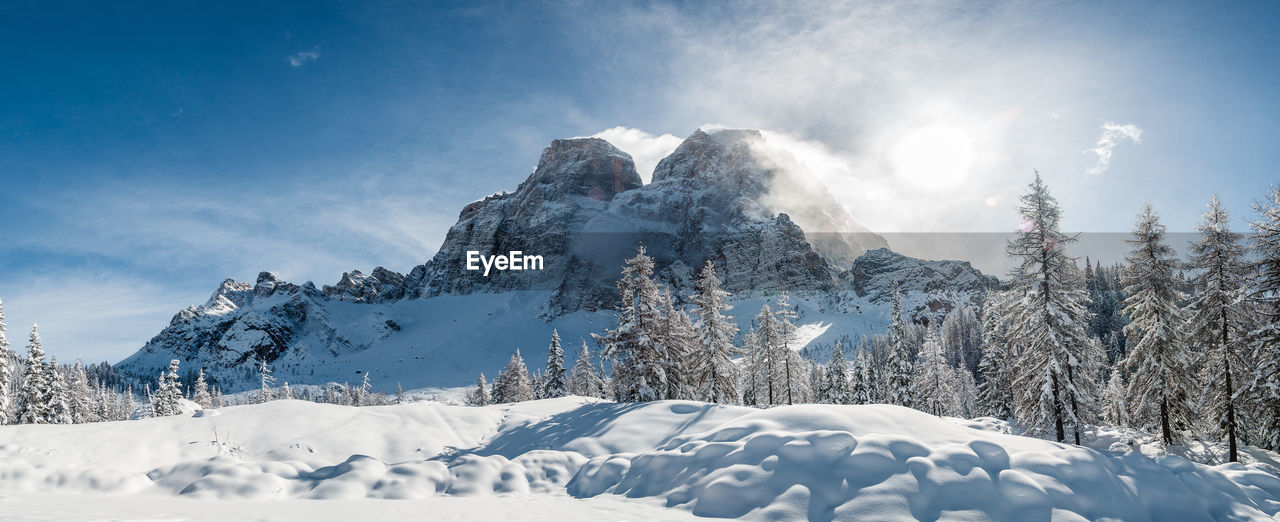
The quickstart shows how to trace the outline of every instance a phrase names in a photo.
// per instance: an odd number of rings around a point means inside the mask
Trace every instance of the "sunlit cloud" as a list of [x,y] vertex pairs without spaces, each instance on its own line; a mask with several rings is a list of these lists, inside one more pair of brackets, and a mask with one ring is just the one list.
[[315,61],[320,57],[319,51],[312,51],[302,51],[289,56],[286,59],[290,66],[294,68],[298,68]]
[[617,126],[594,134],[592,137],[602,138],[632,156],[638,173],[646,184],[650,181],[655,167],[659,161],[671,153],[682,142],[682,138],[670,134],[654,135],[639,129]]
[[1103,131],[1097,142],[1095,147],[1084,151],[1085,154],[1092,154],[1096,156],[1096,163],[1086,171],[1090,175],[1098,175],[1104,173],[1109,169],[1113,151],[1118,145],[1125,141],[1131,141],[1135,143],[1140,143],[1143,130],[1132,123],[1123,125],[1112,122],[1105,122],[1102,127]]

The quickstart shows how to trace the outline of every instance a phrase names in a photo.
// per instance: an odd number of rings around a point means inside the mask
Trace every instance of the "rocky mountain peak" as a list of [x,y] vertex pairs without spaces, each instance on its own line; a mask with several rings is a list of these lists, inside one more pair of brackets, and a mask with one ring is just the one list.
[[597,138],[556,139],[544,150],[536,170],[517,192],[548,188],[558,193],[578,195],[601,201],[609,201],[618,193],[641,187],[643,183],[635,168],[634,162],[630,155],[618,149],[605,140]]

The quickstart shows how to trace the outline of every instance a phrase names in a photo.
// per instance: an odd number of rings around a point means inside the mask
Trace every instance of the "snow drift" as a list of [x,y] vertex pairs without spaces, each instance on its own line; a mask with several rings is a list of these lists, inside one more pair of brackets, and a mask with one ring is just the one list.
[[1261,465],[1200,465],[1178,457],[1112,453],[976,429],[959,422],[893,406],[793,406],[764,410],[681,401],[621,404],[572,397],[477,408],[422,402],[391,406],[358,408],[293,401],[202,411],[196,416],[82,425],[0,426],[0,498],[16,491],[58,496],[71,493],[160,494],[199,499],[423,499],[435,497],[516,496],[647,499],[694,515],[762,519],[1014,519],[1237,520],[1266,518],[1280,512],[1280,477]]

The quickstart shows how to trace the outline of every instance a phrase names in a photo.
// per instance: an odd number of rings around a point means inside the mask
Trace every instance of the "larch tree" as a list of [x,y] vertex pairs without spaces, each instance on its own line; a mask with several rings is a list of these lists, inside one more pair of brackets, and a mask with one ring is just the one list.
[[886,375],[887,395],[885,399],[887,403],[902,406],[911,406],[912,402],[911,382],[913,370],[908,338],[913,335],[910,325],[904,317],[902,301],[897,282],[894,281],[892,288],[891,323],[889,329],[890,348],[885,369]]
[[18,394],[17,422],[23,424],[46,424],[50,422],[52,417],[50,398],[51,394],[50,390],[51,382],[37,325],[33,324],[28,343],[25,367]]
[[265,358],[261,358],[259,368],[260,388],[256,398],[256,402],[263,403],[273,400],[275,395],[272,388],[277,379],[272,375],[272,371]]
[[851,381],[850,396],[851,404],[874,404],[880,400],[877,392],[879,379],[868,349],[864,347],[856,350],[851,371]]
[[1126,386],[1123,379],[1122,371],[1118,368],[1114,368],[1102,394],[1102,417],[1104,421],[1113,426],[1127,426],[1129,422],[1129,403]]
[[1031,433],[1040,434],[1052,433],[1059,442],[1065,441],[1067,424],[1072,426],[1075,442],[1079,445],[1081,426],[1090,420],[1096,410],[1094,377],[1085,367],[1091,349],[1087,335],[1088,301],[1080,273],[1065,247],[1076,241],[1076,236],[1062,233],[1060,228],[1061,210],[1037,172],[1028,192],[1021,196],[1019,210],[1022,220],[1017,236],[1008,243],[1006,252],[1019,263],[1011,275],[1012,292],[1006,336],[1012,348],[1011,390],[1014,394],[1014,416],[1027,424]]
[[766,406],[778,405],[786,397],[782,376],[786,364],[783,343],[776,321],[777,317],[766,302],[756,317],[756,327],[751,360],[752,366],[751,370],[757,389],[757,403]]
[[566,374],[564,366],[564,354],[561,344],[561,340],[557,330],[553,329],[551,340],[548,347],[545,380],[543,387],[543,397],[550,398],[563,397],[568,394]]
[[701,270],[697,287],[698,292],[690,298],[697,308],[698,320],[694,326],[698,349],[695,353],[692,362],[699,391],[699,398],[713,403],[736,404],[739,400],[736,369],[733,359],[741,353],[734,343],[739,328],[732,321],[733,317],[723,313],[733,308],[726,301],[730,294],[723,290],[721,281],[717,278],[713,262],[709,259]]
[[1007,294],[1001,292],[991,291],[985,298],[982,314],[982,328],[983,332],[982,351],[978,373],[983,379],[979,387],[978,410],[982,415],[1005,419],[1011,418],[1013,414],[1012,369],[1008,366],[1014,361],[1005,334],[1006,330],[1005,319],[1009,313]]
[[1123,328],[1127,339],[1128,352],[1122,364],[1129,376],[1128,398],[1133,403],[1132,414],[1142,427],[1159,427],[1165,444],[1172,444],[1177,437],[1175,431],[1190,428],[1192,419],[1189,397],[1195,385],[1191,369],[1192,355],[1187,347],[1184,332],[1185,318],[1178,304],[1184,296],[1177,288],[1175,278],[1179,263],[1173,251],[1165,242],[1166,227],[1161,223],[1148,203],[1140,213],[1132,238],[1126,241],[1132,249],[1126,258],[1128,265],[1124,279],[1128,296],[1125,301],[1124,312],[1131,322]]
[[687,363],[693,360],[698,351],[697,347],[698,341],[692,320],[686,312],[676,307],[674,298],[665,287],[660,294],[660,307],[663,324],[661,331],[660,343],[664,346],[666,357],[665,361],[667,380],[667,388],[663,398],[683,400],[695,400],[699,397],[694,365]]
[[1250,350],[1254,366],[1250,381],[1250,395],[1253,399],[1258,436],[1257,445],[1274,451],[1280,449],[1280,267],[1280,187],[1272,187],[1266,202],[1253,205],[1258,216],[1249,223],[1253,231],[1252,240],[1256,256],[1255,275],[1256,279],[1249,296],[1258,314],[1258,326],[1250,332]]
[[1248,281],[1248,271],[1243,235],[1230,229],[1230,218],[1216,194],[1210,201],[1198,229],[1199,237],[1191,246],[1190,264],[1196,272],[1192,281],[1196,292],[1189,307],[1190,312],[1188,333],[1191,343],[1203,350],[1203,362],[1201,366],[1201,401],[1215,430],[1228,441],[1228,456],[1230,463],[1238,460],[1237,438],[1238,426],[1237,394],[1248,378],[1249,364],[1244,360],[1245,339],[1251,319],[1245,298]]
[[811,392],[808,381],[807,369],[798,353],[792,349],[797,328],[795,321],[797,314],[790,305],[788,295],[785,291],[780,293],[778,301],[778,310],[775,315],[774,326],[779,344],[776,348],[781,365],[781,381],[784,391],[784,397],[788,405],[807,402]]

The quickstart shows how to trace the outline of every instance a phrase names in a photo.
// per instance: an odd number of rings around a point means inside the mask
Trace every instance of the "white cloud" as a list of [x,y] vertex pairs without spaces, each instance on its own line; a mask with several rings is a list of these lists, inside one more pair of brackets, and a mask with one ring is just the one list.
[[606,140],[618,148],[631,155],[636,166],[637,171],[646,184],[651,180],[653,171],[659,161],[671,153],[684,140],[671,134],[654,135],[639,129],[617,126],[597,133],[591,136]]
[[320,56],[319,51],[302,51],[289,56],[286,58],[291,67],[297,68],[317,60]]
[[1103,131],[1097,142],[1096,147],[1084,151],[1085,154],[1094,154],[1097,158],[1095,165],[1087,170],[1087,174],[1098,175],[1108,171],[1114,148],[1127,139],[1135,143],[1141,143],[1142,129],[1132,124],[1119,124],[1112,122],[1107,122],[1102,125]]

